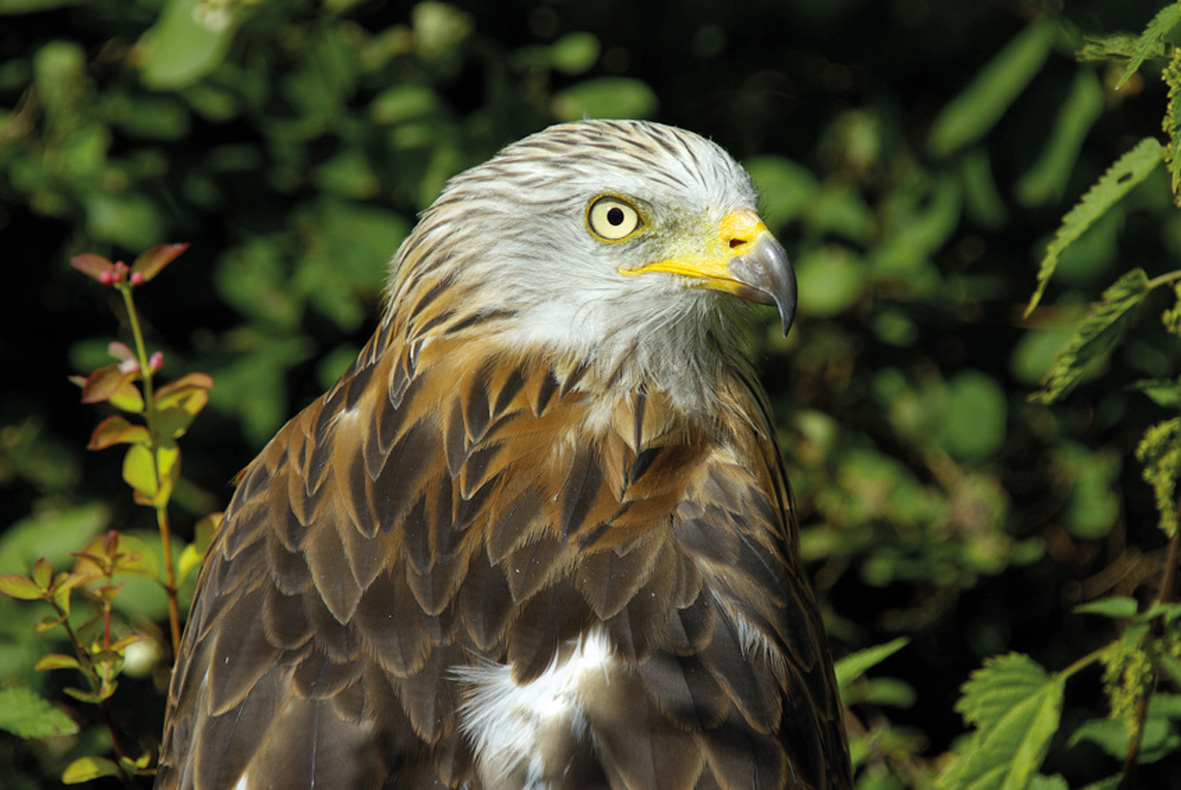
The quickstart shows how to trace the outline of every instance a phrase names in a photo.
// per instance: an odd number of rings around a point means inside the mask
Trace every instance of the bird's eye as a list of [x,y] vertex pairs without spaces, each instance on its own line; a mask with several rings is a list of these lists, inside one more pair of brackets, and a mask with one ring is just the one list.
[[623,199],[612,196],[603,196],[594,200],[588,208],[586,220],[589,230],[598,238],[605,241],[619,241],[633,234],[644,226],[643,218],[635,207]]

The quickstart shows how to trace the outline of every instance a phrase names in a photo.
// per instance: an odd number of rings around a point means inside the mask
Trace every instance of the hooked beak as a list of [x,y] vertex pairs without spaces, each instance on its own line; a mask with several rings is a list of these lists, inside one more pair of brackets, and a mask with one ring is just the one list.
[[694,286],[731,293],[747,300],[777,307],[785,337],[793,322],[797,299],[796,278],[783,246],[778,242],[755,213],[749,209],[730,212],[721,222],[716,237],[709,245],[716,254],[703,257],[677,258],[649,263],[633,269],[620,269],[624,274],[638,274],[657,271],[675,274],[689,278]]

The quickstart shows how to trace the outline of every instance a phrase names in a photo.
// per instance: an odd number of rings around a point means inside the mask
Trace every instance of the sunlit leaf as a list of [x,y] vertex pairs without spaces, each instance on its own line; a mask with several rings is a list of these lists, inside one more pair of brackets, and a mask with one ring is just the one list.
[[91,781],[106,776],[119,776],[120,772],[117,764],[107,758],[96,756],[78,758],[68,765],[62,776],[62,782],[66,784],[78,784]]
[[1090,369],[1091,364],[1103,361],[1108,353],[1122,337],[1136,309],[1149,294],[1149,281],[1143,269],[1134,269],[1123,276],[1103,293],[1100,301],[1091,305],[1089,312],[1078,327],[1074,336],[1058,353],[1042,384],[1042,389],[1030,396],[1031,400],[1043,403],[1052,403],[1070,392]]
[[1117,201],[1143,180],[1161,162],[1162,148],[1154,138],[1145,138],[1112,165],[1065,216],[1040,265],[1037,277],[1038,285],[1025,311],[1026,318],[1038,304],[1063,252],[1089,228]]
[[984,667],[972,673],[971,679],[963,685],[963,695],[955,707],[967,722],[975,727],[965,751],[938,776],[938,786],[947,790],[1016,790],[1025,788],[1045,757],[1052,737],[1058,728],[1065,680],[1061,676],[1049,674],[1033,660],[1021,654],[1009,654],[985,661]]
[[44,655],[37,659],[33,666],[36,671],[44,671],[56,669],[80,669],[80,663],[76,657],[63,654],[52,653]]
[[22,600],[37,600],[43,597],[43,591],[32,579],[16,573],[0,575],[0,593]]
[[92,404],[109,401],[118,408],[131,412],[140,412],[143,408],[142,396],[133,382],[140,374],[134,371],[123,373],[115,363],[95,370],[87,379],[83,388],[82,403]]
[[122,443],[145,444],[149,443],[151,438],[146,426],[133,424],[119,415],[111,415],[106,418],[95,427],[86,449],[98,450]]
[[212,379],[206,373],[191,373],[158,390],[155,395],[155,403],[157,411],[157,429],[160,435],[172,438],[178,438],[183,435],[199,412],[208,404],[209,398],[208,390],[212,387]]
[[199,567],[221,523],[224,514],[219,512],[205,517],[198,521],[194,529],[194,540],[182,550],[178,565],[178,582],[185,579],[190,572]]
[[29,688],[21,686],[10,686],[0,689],[0,728],[21,738],[43,738],[76,734],[79,730],[78,725],[67,715]]
[[31,576],[34,583],[42,590],[47,590],[52,580],[52,565],[43,557],[37,560],[34,566]]
[[131,267],[131,274],[138,273],[142,275],[145,282],[150,281],[166,266],[191,246],[187,243],[174,243],[156,246],[138,256]]
[[155,465],[155,457],[150,448],[143,445],[132,445],[125,456],[123,466],[123,480],[137,493],[149,501],[155,497],[160,488]]

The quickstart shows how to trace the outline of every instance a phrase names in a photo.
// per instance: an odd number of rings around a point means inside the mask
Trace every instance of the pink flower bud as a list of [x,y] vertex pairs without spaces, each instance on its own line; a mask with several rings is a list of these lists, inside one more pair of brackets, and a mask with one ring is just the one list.
[[100,273],[99,278],[100,283],[107,285],[112,285],[115,281],[115,269],[110,269]]
[[125,375],[131,373],[138,372],[140,368],[138,361],[134,358],[129,358],[121,360],[118,364],[119,371]]
[[144,280],[143,274],[140,272],[132,272],[129,279],[130,284],[134,287],[138,286],[143,284]]
[[163,353],[160,351],[156,351],[149,357],[149,366],[152,371],[159,371],[162,369],[164,361]]

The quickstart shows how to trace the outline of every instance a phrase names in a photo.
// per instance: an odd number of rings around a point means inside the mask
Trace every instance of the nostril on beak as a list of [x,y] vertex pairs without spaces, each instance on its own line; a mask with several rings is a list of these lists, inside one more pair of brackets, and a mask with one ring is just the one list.
[[740,247],[748,243],[746,239],[742,238],[733,238],[729,240],[729,248],[734,249]]

